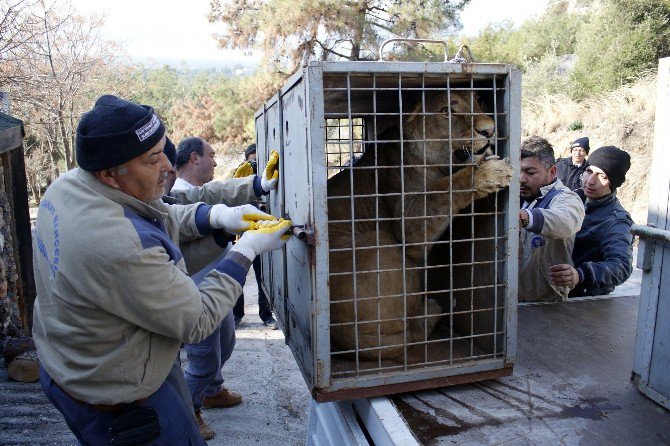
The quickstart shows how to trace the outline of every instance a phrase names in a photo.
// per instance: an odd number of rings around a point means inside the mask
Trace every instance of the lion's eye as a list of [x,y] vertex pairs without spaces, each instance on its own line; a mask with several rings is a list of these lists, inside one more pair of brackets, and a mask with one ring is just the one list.
[[448,114],[450,110],[449,106],[445,106],[441,108],[440,108],[439,112],[443,114]]

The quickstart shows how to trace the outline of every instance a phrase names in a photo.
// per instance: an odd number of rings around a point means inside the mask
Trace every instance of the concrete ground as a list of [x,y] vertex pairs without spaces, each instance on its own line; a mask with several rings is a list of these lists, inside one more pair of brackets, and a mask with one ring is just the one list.
[[295,446],[305,444],[311,398],[306,385],[289,348],[285,344],[282,331],[269,329],[263,325],[258,315],[257,290],[254,274],[250,271],[245,286],[245,317],[236,332],[237,340],[235,350],[222,370],[226,387],[243,394],[243,403],[233,408],[203,410],[203,415],[217,435],[207,443],[211,446],[224,445],[254,446],[259,445],[276,445]]
[[[203,410],[203,415],[217,435],[207,443],[211,446],[224,445],[247,446],[296,446],[305,444],[311,398],[300,372],[290,350],[285,344],[281,330],[271,330],[263,325],[258,315],[257,292],[254,275],[251,270],[245,286],[245,317],[237,332],[237,343],[232,356],[223,369],[225,386],[243,395],[243,403],[233,408]],[[49,445],[68,446],[77,444],[58,411],[48,402],[38,383],[20,383],[8,380],[4,362],[0,359],[0,445]]]

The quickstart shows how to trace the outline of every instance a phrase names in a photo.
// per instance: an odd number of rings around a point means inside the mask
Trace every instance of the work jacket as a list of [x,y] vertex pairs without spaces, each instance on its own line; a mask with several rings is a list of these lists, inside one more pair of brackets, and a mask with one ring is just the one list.
[[556,163],[557,171],[557,176],[566,187],[573,191],[581,188],[581,177],[587,166],[589,166],[587,159],[579,166],[573,164],[571,156],[567,158],[559,158]]
[[250,262],[238,253],[231,253],[197,286],[188,276],[179,243],[198,239],[212,232],[208,220],[209,206],[202,204],[169,206],[158,200],[146,203],[101,183],[93,174],[78,168],[63,175],[49,187],[40,204],[34,236],[34,270],[37,292],[34,310],[33,334],[40,362],[49,375],[72,397],[91,404],[115,404],[140,400],[155,392],[168,375],[182,342],[195,343],[209,335],[229,312],[241,292]]
[[572,258],[579,275],[580,280],[569,296],[603,295],[612,292],[615,286],[620,285],[628,279],[632,272],[632,247],[633,237],[630,231],[633,221],[630,214],[622,207],[614,192],[606,196],[595,200],[587,199],[585,205],[586,215],[581,229],[576,235]]
[[519,301],[561,301],[567,299],[570,288],[553,284],[550,279],[550,265],[571,263],[571,255],[576,232],[580,229],[584,216],[584,208],[580,197],[562,184],[557,178],[556,181],[540,189],[540,197],[525,205],[525,209],[533,215],[533,223],[520,231]]
[[[212,205],[217,204],[224,204],[228,206],[235,206],[252,203],[267,193],[260,187],[260,178],[252,176],[241,178],[233,178],[220,181],[212,181],[200,186],[193,186],[183,180],[189,187],[178,189],[173,188],[168,195],[163,197],[163,201],[170,204],[190,204],[200,202]],[[192,276],[208,266],[212,260],[220,256],[235,237],[220,230],[214,230],[210,236],[180,244],[189,274]]]

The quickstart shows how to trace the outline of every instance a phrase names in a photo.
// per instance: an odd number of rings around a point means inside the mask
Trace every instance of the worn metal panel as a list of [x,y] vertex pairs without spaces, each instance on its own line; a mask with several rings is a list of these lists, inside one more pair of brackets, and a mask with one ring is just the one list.
[[314,356],[314,381],[307,384],[317,388],[329,387],[331,380],[330,335],[330,296],[328,276],[328,247],[329,241],[327,227],[328,216],[326,205],[326,154],[325,154],[323,75],[320,65],[310,65],[305,71],[307,78],[308,102],[309,106],[308,115],[309,152],[311,172],[313,180],[312,186],[314,243],[311,247],[312,261],[310,267],[312,274],[314,299],[313,304],[312,324],[313,330],[312,347],[315,351]]
[[[517,333],[518,278],[518,258],[519,246],[518,209],[520,209],[520,186],[518,180],[520,173],[519,163],[512,163],[515,170],[514,175],[516,180],[511,182],[509,188],[505,231],[508,237],[506,249],[507,289],[505,311],[506,337],[506,358],[509,363],[514,363],[516,359]],[[508,155],[511,160],[520,160],[521,128],[521,71],[512,66],[507,80],[508,84],[507,89],[508,93],[505,97],[506,105],[509,115],[508,131],[509,136]]]
[[[271,150],[277,150],[280,155],[280,166],[282,162],[283,150],[282,144],[281,115],[280,97],[276,96],[267,103],[265,112],[266,132],[265,143],[261,151],[257,148],[258,171],[262,172],[267,162]],[[273,300],[277,317],[286,322],[287,317],[287,311],[284,300],[286,291],[285,274],[284,250],[271,252],[265,255],[269,270],[271,287],[269,294]],[[280,169],[280,176],[277,188],[266,196],[268,207],[268,213],[277,216],[284,215],[283,195],[286,172]]]
[[[312,219],[312,210],[311,201],[305,198],[312,196],[309,166],[305,161],[308,149],[307,138],[305,84],[301,82],[282,94],[282,120],[283,144],[282,160],[285,179],[283,183],[284,211],[283,217],[292,219],[292,225],[309,226]],[[288,289],[287,299],[290,299],[299,316],[309,322],[311,299],[311,288],[309,278],[309,258],[306,240],[291,238],[287,244],[287,256],[291,260],[286,264],[287,269]]]
[[404,420],[399,414],[395,407],[387,398],[378,397],[369,399],[358,399],[353,401],[353,405],[357,412],[375,446],[419,446],[420,444],[412,433]]
[[[510,374],[512,370],[509,364],[503,359],[494,360],[471,361],[466,365],[436,366],[429,368],[394,373],[386,371],[370,376],[361,376],[355,379],[338,378],[334,380],[331,386],[319,394],[318,401],[329,401],[347,399],[353,396],[358,397],[366,397],[397,393],[412,390],[418,390],[481,380]],[[499,370],[501,373],[490,374]],[[463,377],[462,380],[453,380],[457,378]]]
[[[284,207],[284,218],[291,218],[293,225],[311,226],[312,216],[312,185],[308,157],[306,83],[302,81],[293,83],[289,90],[282,90],[281,95],[282,113],[281,130],[283,134],[283,169],[285,173],[283,187]],[[287,314],[289,341],[305,375],[313,379],[313,362],[312,336],[313,328],[311,323],[313,300],[308,239],[301,240],[293,236],[288,242],[285,249],[286,257],[286,295],[284,301]]]
[[[266,113],[265,105],[256,113],[254,118],[255,136],[255,142],[257,146],[257,159],[266,159],[268,151],[266,146],[267,142],[267,113]],[[272,279],[269,254],[261,254],[261,285],[270,302],[272,306],[276,304],[270,291],[272,288]]]
[[368,446],[370,445],[359,425],[354,412],[351,402],[333,403],[319,403],[312,401],[311,406],[306,446]]
[[[665,398],[657,402],[667,401],[670,394],[670,341],[670,294],[667,271],[670,270],[670,245],[662,241],[645,239],[644,251],[649,254],[650,268],[643,272],[640,307],[633,372],[636,376],[636,381],[647,395],[661,395]],[[649,207],[647,226],[668,231],[670,227],[669,213],[670,209],[670,173],[664,168],[670,161],[670,145],[662,130],[670,117],[670,58],[660,60],[658,74],[656,120]]]
[[311,62],[309,66],[321,66],[324,72],[338,73],[359,72],[367,73],[371,72],[384,73],[451,73],[458,74],[463,73],[468,75],[473,74],[507,74],[509,71],[509,65],[503,64],[468,64],[433,62],[428,63],[422,62],[413,62],[368,61],[364,62]]

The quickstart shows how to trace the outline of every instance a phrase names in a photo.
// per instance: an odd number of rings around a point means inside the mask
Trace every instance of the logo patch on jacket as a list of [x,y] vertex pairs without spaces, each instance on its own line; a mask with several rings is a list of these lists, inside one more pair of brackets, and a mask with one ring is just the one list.
[[545,245],[545,240],[543,236],[539,235],[535,235],[531,240],[530,244],[532,248],[538,248]]

